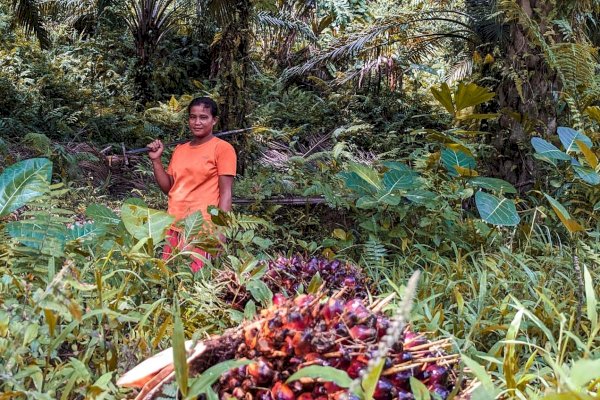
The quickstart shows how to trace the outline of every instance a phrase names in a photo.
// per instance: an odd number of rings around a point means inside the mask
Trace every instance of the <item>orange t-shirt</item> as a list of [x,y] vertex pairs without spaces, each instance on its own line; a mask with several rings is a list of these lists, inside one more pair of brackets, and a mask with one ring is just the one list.
[[200,145],[192,146],[190,142],[177,146],[167,169],[167,173],[173,177],[174,181],[168,195],[168,213],[174,216],[179,220],[196,211],[201,211],[205,219],[210,220],[207,209],[209,205],[218,206],[220,198],[219,187],[219,175],[236,175],[236,154],[233,146],[221,139],[215,137]]

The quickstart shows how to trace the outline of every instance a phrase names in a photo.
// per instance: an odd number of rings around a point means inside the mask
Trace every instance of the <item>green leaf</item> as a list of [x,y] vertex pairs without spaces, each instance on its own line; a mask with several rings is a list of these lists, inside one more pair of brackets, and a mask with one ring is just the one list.
[[61,223],[55,223],[48,215],[37,215],[34,219],[10,222],[6,225],[6,229],[10,236],[18,241],[25,246],[39,250],[43,254],[59,257],[64,256],[64,249],[66,241],[67,230],[66,226]]
[[395,190],[406,189],[412,189],[415,184],[415,180],[418,176],[418,174],[411,170],[406,171],[402,171],[397,169],[393,169],[383,174],[383,182],[385,189],[390,192]]
[[99,224],[108,225],[118,225],[121,220],[112,210],[105,206],[100,204],[90,204],[86,209],[85,213],[87,217],[91,219],[95,222]]
[[307,293],[310,294],[316,294],[323,283],[323,280],[319,272],[317,271],[315,275],[314,274],[307,288]]
[[379,204],[378,199],[372,196],[364,196],[360,198],[359,198],[356,203],[356,207],[362,209],[377,208]]
[[244,308],[244,319],[249,320],[253,319],[256,315],[257,310],[255,302],[253,300],[249,300],[246,304]]
[[151,238],[155,244],[164,239],[167,230],[173,222],[176,219],[165,212],[131,204],[123,204],[121,213],[123,222],[128,232],[135,238],[139,240],[146,238]]
[[480,191],[475,194],[476,205],[482,219],[488,223],[500,226],[515,226],[520,222],[520,218],[517,213],[515,205],[513,201],[505,198],[499,198],[493,195]]
[[430,88],[433,95],[448,112],[453,115],[455,114],[455,110],[452,98],[452,94],[449,86],[444,82],[439,89],[435,88]]
[[583,231],[584,229],[578,222],[571,218],[570,214],[568,212],[561,203],[545,193],[543,194],[549,202],[550,202],[551,206],[563,224],[571,234],[579,231]]
[[207,369],[199,376],[192,380],[189,391],[186,397],[187,400],[195,398],[203,394],[207,394],[213,384],[216,383],[222,374],[234,368],[238,368],[238,367],[251,364],[252,362],[248,360],[229,360],[217,364]]
[[173,361],[175,369],[176,379],[179,389],[184,396],[188,394],[188,372],[187,355],[185,347],[185,338],[183,324],[180,315],[177,297],[175,295],[174,300],[175,307],[174,308],[173,348]]
[[562,151],[552,144],[541,138],[537,137],[533,137],[531,140],[531,143],[536,152],[540,155],[550,159],[561,160],[570,160],[570,156]]
[[371,167],[366,165],[355,163],[349,163],[349,170],[359,176],[363,180],[369,184],[373,189],[378,190],[382,189],[381,183],[381,179],[377,171]]
[[559,138],[565,149],[567,153],[571,151],[579,152],[580,150],[575,141],[578,140],[584,143],[591,148],[593,145],[591,140],[585,135],[571,128],[565,127],[558,127],[557,131],[559,136]]
[[475,361],[463,354],[461,357],[464,364],[468,367],[470,371],[481,383],[484,388],[489,392],[494,392],[494,385],[491,378],[486,371],[484,367],[479,364]]
[[494,92],[489,90],[474,83],[464,84],[465,83],[460,83],[454,94],[454,104],[455,102],[457,112],[469,107],[475,106],[486,102],[490,100],[495,96]]
[[426,205],[431,205],[432,202],[436,200],[437,196],[434,192],[423,190],[413,190],[404,194],[403,196],[414,203]]
[[500,193],[506,193],[513,194],[517,192],[513,185],[506,181],[501,179],[496,178],[480,177],[476,177],[469,180],[469,183],[477,187]]
[[286,380],[286,384],[305,377],[309,378],[318,379],[334,383],[341,388],[347,388],[351,385],[352,380],[345,371],[337,369],[332,367],[326,366],[314,365],[302,368],[293,374]]
[[577,388],[584,388],[590,381],[600,379],[600,359],[591,360],[587,359],[578,359],[573,365],[570,370],[570,377],[571,381],[575,384]]
[[94,223],[84,223],[82,224],[75,224],[71,227],[66,229],[66,233],[65,240],[68,241],[82,240],[85,241],[92,239],[105,233],[106,231],[106,227],[100,224]]
[[16,163],[6,168],[0,176],[0,217],[6,215],[45,193],[51,180],[52,170],[52,164],[48,159],[42,158],[33,158]]
[[431,398],[430,394],[426,386],[422,382],[415,378],[411,376],[409,380],[411,389],[413,395],[415,400],[430,400]]
[[467,170],[475,170],[476,166],[476,162],[474,158],[463,151],[456,149],[443,148],[441,152],[441,159],[442,163],[447,170],[451,176],[460,176],[460,174],[455,167],[459,167],[463,168]]
[[197,211],[185,217],[183,222],[184,226],[184,237],[189,239],[197,235],[201,230],[204,225],[205,220],[201,212]]
[[592,168],[575,165],[573,165],[572,168],[581,179],[585,182],[589,184],[594,186],[600,184],[600,175],[593,170]]
[[273,293],[266,284],[262,281],[258,279],[252,279],[247,283],[246,288],[251,294],[255,300],[261,303],[267,307],[271,301],[273,297]]
[[367,195],[375,192],[375,188],[363,179],[357,174],[353,172],[342,172],[337,175],[343,179],[347,188],[355,192],[359,195]]
[[373,395],[375,391],[382,371],[385,363],[385,359],[383,357],[378,363],[368,374],[369,375],[364,376],[361,382],[361,386],[363,390],[365,399],[373,399]]

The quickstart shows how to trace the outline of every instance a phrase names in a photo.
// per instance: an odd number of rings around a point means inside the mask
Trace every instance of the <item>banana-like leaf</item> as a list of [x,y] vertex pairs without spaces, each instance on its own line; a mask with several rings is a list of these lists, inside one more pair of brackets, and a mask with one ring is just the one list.
[[172,224],[175,218],[165,212],[144,207],[128,203],[124,203],[122,207],[121,214],[125,227],[130,234],[139,240],[146,238],[152,238],[154,245],[164,239],[167,228]]
[[495,96],[494,92],[489,90],[474,83],[464,84],[465,83],[460,83],[454,94],[454,101],[457,112],[469,107],[475,106],[486,102],[490,100]]
[[542,156],[546,157],[550,159],[561,160],[570,160],[570,156],[562,151],[552,144],[541,138],[537,137],[533,137],[531,140],[531,143],[537,153]]
[[359,195],[367,195],[373,193],[376,189],[366,181],[354,172],[342,172],[337,175],[342,178],[345,182],[346,187],[355,192]]
[[501,179],[496,178],[482,177],[476,177],[468,181],[470,184],[481,188],[500,193],[506,193],[513,194],[517,192],[513,185],[506,181]]
[[449,173],[449,174],[453,176],[457,176],[461,175],[455,167],[460,167],[466,170],[474,170],[476,166],[476,162],[474,158],[463,151],[454,149],[444,148],[441,153],[441,159],[442,163]]
[[490,194],[480,191],[475,194],[476,205],[482,219],[488,223],[500,226],[515,226],[520,222],[520,218],[516,210],[515,204],[512,200],[504,198],[500,198]]
[[350,171],[356,174],[375,189],[378,190],[382,188],[381,183],[381,179],[378,172],[374,169],[366,165],[355,163],[350,163],[349,168]]
[[567,153],[571,151],[579,152],[580,150],[576,143],[577,140],[581,141],[589,147],[591,148],[593,145],[591,140],[585,135],[571,128],[565,127],[558,127],[557,131],[559,136],[559,138],[565,149]]
[[397,169],[393,169],[383,174],[383,184],[386,190],[391,192],[396,190],[405,189],[409,189],[413,188],[415,184],[415,180],[418,176],[417,173],[411,170],[402,171]]
[[0,217],[6,215],[11,212],[24,205],[28,202],[40,196],[46,192],[51,179],[52,171],[52,164],[50,160],[43,158],[34,158],[21,161],[6,168],[0,176]]

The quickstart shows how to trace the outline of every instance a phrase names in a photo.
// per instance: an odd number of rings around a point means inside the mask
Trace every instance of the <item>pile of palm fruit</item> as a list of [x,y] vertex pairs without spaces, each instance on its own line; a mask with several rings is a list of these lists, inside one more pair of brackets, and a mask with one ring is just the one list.
[[[348,390],[321,378],[303,378],[288,382],[290,376],[308,366],[328,366],[345,371],[350,378],[358,378],[378,349],[384,336],[390,334],[390,326],[398,326],[381,312],[386,300],[381,300],[369,305],[361,298],[345,299],[338,293],[330,297],[323,295],[300,295],[291,300],[279,295],[275,296],[273,306],[263,310],[257,320],[226,332],[203,343],[203,348],[188,358],[189,371],[194,376],[225,360],[250,359],[250,364],[232,369],[222,375],[212,388],[220,399],[265,399],[278,400],[341,399],[348,394]],[[452,367],[458,360],[458,356],[444,353],[450,345],[449,340],[428,341],[425,337],[405,328],[398,339],[385,355],[385,362],[373,397],[377,400],[412,399],[410,377],[417,379],[440,398],[445,400],[455,387],[456,375]],[[162,396],[161,388],[175,379],[172,365],[170,371],[140,381],[144,385],[137,399],[155,399]],[[146,372],[153,369],[145,367]]]

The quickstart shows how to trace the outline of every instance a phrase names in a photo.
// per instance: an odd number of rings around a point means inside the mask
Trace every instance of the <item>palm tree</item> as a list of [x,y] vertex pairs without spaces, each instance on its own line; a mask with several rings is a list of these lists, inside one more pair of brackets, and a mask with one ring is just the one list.
[[13,0],[12,5],[12,9],[15,14],[15,19],[16,23],[23,27],[27,33],[33,33],[36,37],[42,49],[47,49],[50,45],[50,41],[48,32],[45,26],[45,18],[43,14],[42,8],[39,2],[35,0]]

